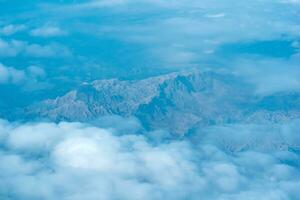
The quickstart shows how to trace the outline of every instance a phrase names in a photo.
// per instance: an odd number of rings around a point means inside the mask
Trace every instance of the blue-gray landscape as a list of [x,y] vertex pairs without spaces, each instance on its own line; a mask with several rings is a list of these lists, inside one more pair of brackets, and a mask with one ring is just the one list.
[[168,0],[33,0],[29,1],[9,0],[0,0],[0,200],[200,200],[299,200],[300,181],[300,0]]

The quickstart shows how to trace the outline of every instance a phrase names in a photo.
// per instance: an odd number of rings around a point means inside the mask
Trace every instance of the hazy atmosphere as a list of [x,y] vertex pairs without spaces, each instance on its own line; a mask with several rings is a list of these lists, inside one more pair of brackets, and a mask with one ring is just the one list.
[[300,0],[74,0],[0,0],[0,200],[11,200],[213,200],[299,200],[300,181]]

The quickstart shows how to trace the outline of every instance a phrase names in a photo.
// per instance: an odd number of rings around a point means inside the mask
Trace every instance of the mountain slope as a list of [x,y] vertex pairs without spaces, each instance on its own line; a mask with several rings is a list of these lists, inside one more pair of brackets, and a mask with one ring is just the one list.
[[81,85],[78,89],[71,91],[64,96],[53,99],[49,99],[33,105],[26,109],[26,116],[31,118],[40,117],[55,121],[67,120],[68,121],[90,121],[102,116],[114,114],[126,117],[135,116],[139,119],[147,129],[166,129],[176,134],[184,134],[198,126],[202,126],[241,122],[254,123],[277,123],[296,118],[300,116],[300,95],[297,93],[276,94],[262,97],[255,95],[253,87],[235,76],[229,74],[193,71],[176,73],[141,80],[129,81],[123,81],[114,79],[110,80],[99,80]]

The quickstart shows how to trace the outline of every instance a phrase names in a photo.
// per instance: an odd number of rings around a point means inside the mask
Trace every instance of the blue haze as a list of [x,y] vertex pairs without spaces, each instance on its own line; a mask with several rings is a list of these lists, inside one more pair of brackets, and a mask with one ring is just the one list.
[[294,0],[183,0],[32,0],[28,1],[14,0],[0,0],[0,200],[10,200],[61,199],[65,200],[162,199],[202,199],[297,200],[300,186],[300,142],[299,134],[300,122],[300,0]]

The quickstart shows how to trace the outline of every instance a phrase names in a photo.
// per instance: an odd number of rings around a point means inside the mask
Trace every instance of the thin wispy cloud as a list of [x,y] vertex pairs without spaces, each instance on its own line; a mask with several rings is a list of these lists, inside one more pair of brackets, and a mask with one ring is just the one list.
[[0,35],[2,35],[7,36],[12,35],[21,31],[23,31],[27,28],[26,27],[25,25],[18,25],[10,24],[5,26],[1,28],[0,29]]
[[64,36],[68,34],[60,28],[56,26],[42,26],[44,27],[37,28],[32,30],[30,33],[32,36],[43,37],[47,37]]

